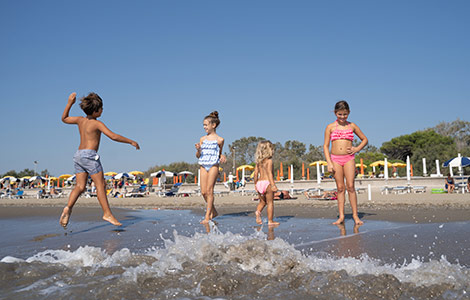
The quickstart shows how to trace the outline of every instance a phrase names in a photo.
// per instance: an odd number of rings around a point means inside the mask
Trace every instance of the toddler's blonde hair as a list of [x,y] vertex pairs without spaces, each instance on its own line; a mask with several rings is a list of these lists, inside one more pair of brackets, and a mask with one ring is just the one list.
[[274,146],[270,141],[266,140],[267,141],[262,141],[258,144],[255,155],[255,159],[257,164],[261,163],[264,159],[271,158],[273,157],[274,153]]

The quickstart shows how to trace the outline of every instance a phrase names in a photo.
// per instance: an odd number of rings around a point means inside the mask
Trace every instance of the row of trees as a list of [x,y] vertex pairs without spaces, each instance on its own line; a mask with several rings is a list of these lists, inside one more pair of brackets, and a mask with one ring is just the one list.
[[[364,164],[368,165],[375,161],[382,160],[386,157],[391,162],[406,162],[406,157],[409,156],[413,167],[414,174],[422,174],[423,169],[422,158],[426,158],[428,174],[436,173],[435,159],[439,160],[441,165],[445,160],[455,157],[459,152],[464,156],[470,156],[470,122],[457,120],[449,123],[441,122],[435,127],[400,136],[383,143],[380,148],[370,144],[365,147],[356,157],[356,163],[363,159]],[[319,160],[325,160],[323,152],[323,145],[308,145],[296,140],[290,140],[282,144],[276,141],[273,162],[276,173],[282,161],[284,177],[287,177],[287,166],[294,165],[294,178],[301,178],[302,164],[308,167],[309,163]],[[248,164],[255,165],[255,151],[259,142],[266,138],[250,136],[238,139],[228,146],[226,152],[227,162],[221,165],[225,173],[233,172],[237,166]],[[197,163],[192,164],[180,162],[162,166],[156,166],[150,169],[146,174],[163,169],[179,172],[187,169],[196,174],[198,169]],[[405,169],[398,169],[399,176],[405,176]],[[356,140],[352,144],[358,145],[360,141]]]
[[[382,144],[380,148],[368,144],[356,157],[357,164],[362,159],[367,166],[374,161],[383,160],[386,156],[390,162],[405,162],[409,155],[415,174],[423,174],[422,158],[426,158],[428,174],[436,172],[435,159],[439,160],[441,164],[446,160],[455,157],[459,152],[464,156],[470,156],[470,122],[458,120],[449,123],[441,122],[435,127],[396,137]],[[309,163],[319,160],[324,160],[323,145],[308,145],[296,140],[290,140],[282,144],[276,141],[273,161],[276,172],[279,168],[282,161],[284,176],[287,177],[287,166],[294,165],[294,178],[300,178],[302,163],[307,167]],[[259,142],[266,138],[250,136],[238,139],[228,146],[225,154],[228,160],[221,166],[226,173],[232,172],[237,166],[248,164],[255,165],[255,151]],[[173,172],[190,171],[196,174],[199,167],[197,163],[175,162],[164,165],[158,165],[150,168],[145,172],[145,176],[149,176],[153,172],[164,169]],[[35,171],[28,169],[18,172],[11,170],[1,176],[13,176],[19,178],[25,176],[33,176]],[[43,176],[50,174],[47,169],[39,173]],[[398,170],[400,176],[404,176],[404,170]],[[359,141],[355,140],[353,144],[357,145]],[[195,179],[190,175],[189,180]]]
[[2,178],[6,176],[12,176],[16,178],[20,178],[26,176],[31,176],[38,175],[45,176],[50,174],[48,170],[46,169],[37,174],[35,174],[34,170],[32,170],[27,168],[21,171],[19,171],[11,170],[1,175],[0,174],[0,178]]

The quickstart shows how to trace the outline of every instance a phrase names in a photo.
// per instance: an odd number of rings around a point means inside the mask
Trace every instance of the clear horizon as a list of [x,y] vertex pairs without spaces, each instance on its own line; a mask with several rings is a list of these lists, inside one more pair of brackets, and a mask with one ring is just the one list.
[[[60,119],[70,92],[77,92],[78,98],[94,90],[104,99],[104,111],[101,120],[114,132],[138,141],[143,150],[137,151],[130,145],[115,143],[103,135],[99,151],[105,171],[125,172],[135,170],[145,171],[152,166],[180,161],[196,162],[194,144],[203,134],[202,119],[213,110],[219,111],[221,123],[218,133],[225,138],[224,152],[228,152],[228,145],[241,137],[262,136],[274,142],[297,140],[307,144],[322,145],[325,126],[334,120],[333,107],[337,100],[346,99],[351,107],[350,121],[357,123],[373,145],[378,147],[395,137],[432,127],[443,121],[469,120],[465,109],[470,99],[470,42],[468,38],[470,1],[396,1],[392,2],[350,1],[323,2],[315,1],[245,1],[229,2],[209,1],[199,2],[143,1],[131,4],[125,1],[38,2],[30,1],[1,1],[0,8],[2,38],[0,78],[3,128],[1,133],[0,174],[12,170],[34,169],[34,161],[38,161],[37,171],[48,169],[53,176],[73,172],[72,157],[78,146],[79,138],[77,127],[63,124]],[[70,115],[83,115],[77,102]]]

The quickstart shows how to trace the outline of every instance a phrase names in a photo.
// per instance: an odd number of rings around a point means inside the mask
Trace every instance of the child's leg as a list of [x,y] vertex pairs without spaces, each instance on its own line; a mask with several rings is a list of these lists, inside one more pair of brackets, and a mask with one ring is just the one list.
[[86,187],[86,182],[88,177],[88,173],[83,172],[81,173],[77,173],[76,176],[76,185],[72,191],[69,196],[69,199],[66,207],[64,208],[59,221],[61,225],[65,228],[67,225],[69,221],[70,216],[72,212],[72,209],[76,202],[78,198],[84,191]]
[[255,210],[256,222],[258,224],[262,224],[262,222],[261,213],[264,208],[266,205],[266,195],[264,194],[259,194],[259,203],[258,203],[256,211]]
[[337,197],[338,205],[339,217],[337,221],[333,223],[333,224],[337,225],[343,223],[345,218],[344,212],[345,200],[345,186],[344,181],[343,166],[335,162],[333,162],[335,172],[334,175],[336,183],[337,189]]
[[208,223],[210,220],[218,215],[214,205],[214,187],[218,174],[218,165],[211,167],[207,172],[202,166],[200,174],[201,178],[201,192],[207,204],[205,219],[201,223],[203,224]]
[[110,209],[108,200],[106,195],[105,182],[103,174],[102,170],[101,172],[100,172],[90,176],[95,184],[97,196],[99,202],[102,208],[103,212],[103,220],[107,221],[114,225],[119,226],[123,225],[112,215],[112,214]]
[[354,160],[349,160],[345,165],[343,169],[344,171],[344,175],[346,179],[346,185],[348,193],[348,195],[351,207],[352,208],[353,218],[356,224],[359,225],[363,224],[358,215],[357,200],[357,194],[355,189],[355,185],[354,181],[355,177],[355,164]]
[[271,188],[271,186],[270,184],[267,188],[265,196],[266,196],[267,209],[268,221],[268,226],[278,225],[281,223],[275,222],[273,221],[274,211],[274,204],[273,200],[274,196],[274,193]]

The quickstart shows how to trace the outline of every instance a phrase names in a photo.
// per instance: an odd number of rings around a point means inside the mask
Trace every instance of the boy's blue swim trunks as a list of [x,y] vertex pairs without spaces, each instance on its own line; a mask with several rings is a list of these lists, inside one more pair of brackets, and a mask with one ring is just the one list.
[[81,150],[77,150],[73,158],[74,164],[75,173],[81,173],[85,172],[89,174],[89,175],[93,175],[102,171],[103,171],[99,156],[95,150],[87,149],[83,149]]

